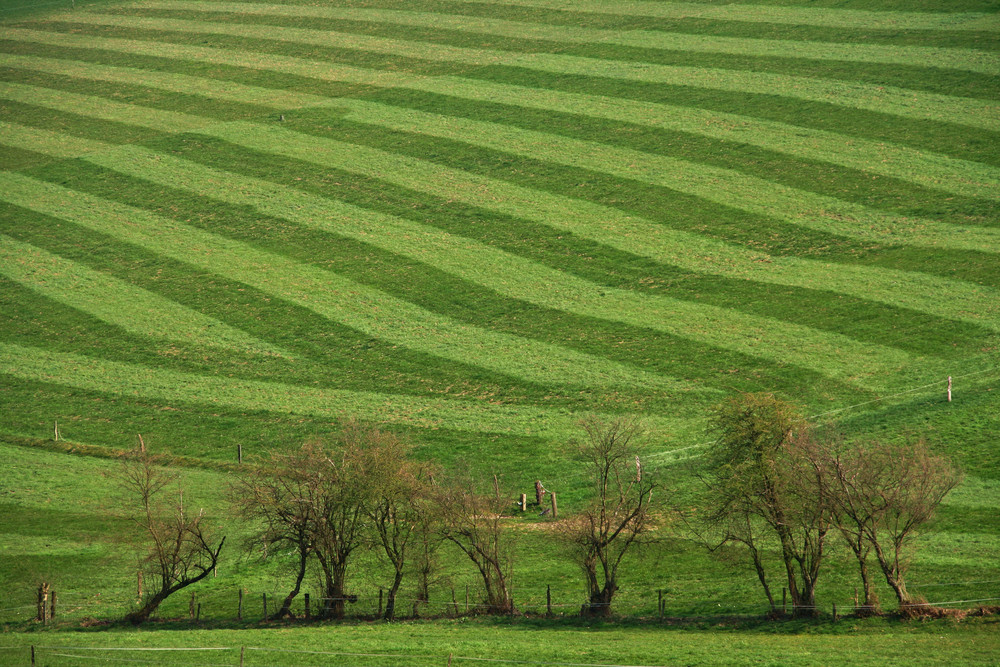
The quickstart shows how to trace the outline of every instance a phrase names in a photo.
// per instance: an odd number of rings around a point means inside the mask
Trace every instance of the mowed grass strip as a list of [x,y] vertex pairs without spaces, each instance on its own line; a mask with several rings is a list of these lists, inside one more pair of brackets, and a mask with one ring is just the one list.
[[[946,122],[1000,132],[1000,103],[911,90],[892,86],[881,86],[788,75],[685,66],[656,65],[541,53],[521,53],[497,50],[454,47],[409,40],[391,39],[321,30],[195,21],[92,14],[81,12],[70,17],[73,24],[171,32],[192,35],[212,34],[345,49],[445,63],[455,67],[505,65],[564,75],[581,75],[652,83],[671,84],[729,91],[760,93],[879,112],[903,117]],[[163,35],[163,41],[170,41],[170,35]]]
[[[894,145],[912,146],[907,155],[928,150],[998,166],[993,152],[986,148],[996,142],[996,134],[945,123],[901,119],[876,112],[850,111],[830,103],[775,105],[774,95],[702,90],[680,84],[672,85],[638,84],[584,75],[566,76],[506,67],[482,67],[466,73],[475,79],[451,77],[439,72],[434,77],[394,64],[378,63],[379,70],[370,68],[370,63],[346,64],[342,54],[329,62],[273,53],[264,56],[246,52],[245,44],[234,48],[207,47],[191,44],[11,28],[4,33],[13,48],[47,56],[49,45],[71,50],[78,59],[116,58],[120,60],[153,59],[152,67],[203,74],[203,62],[224,66],[230,79],[239,77],[254,85],[267,76],[277,88],[296,87],[304,92],[327,91],[333,86],[339,97],[344,88],[376,86],[411,87],[436,93],[460,95],[483,88],[476,99],[498,100],[535,99],[548,100],[568,93],[567,104],[586,100],[591,113],[608,105],[608,99],[621,106],[625,122],[643,122],[640,117],[649,117],[657,125],[672,122],[662,118],[676,115],[681,123],[690,114],[696,114],[683,131],[697,131],[698,119],[713,113],[722,113],[720,127],[734,125],[737,141],[768,142],[767,148],[782,151],[795,146],[799,133],[803,144],[821,137],[829,138],[820,155],[802,154],[818,159],[831,159],[841,151],[849,155],[853,145],[866,148],[867,154],[887,150],[891,153],[867,162],[873,170],[891,169]],[[765,134],[759,139],[754,127],[745,125],[754,115],[764,119]],[[977,183],[982,177],[960,175],[952,181]],[[704,118],[705,132],[721,132],[725,129],[712,129],[712,115]],[[908,167],[904,164],[888,174],[903,179]],[[782,148],[767,138],[780,129]],[[844,166],[859,168],[865,154]],[[631,104],[654,105],[650,114]],[[927,179],[940,173],[940,168],[927,171]],[[926,166],[916,163],[911,171],[922,172]],[[917,180],[933,188],[935,180]],[[746,110],[734,118],[733,108]],[[637,118],[629,119],[630,110],[637,111]],[[579,98],[581,90],[593,93]]]
[[[571,167],[581,168],[677,190],[708,201],[823,232],[881,244],[1000,253],[1000,230],[957,225],[891,214],[834,198],[793,188],[741,173],[674,158],[500,124],[426,112],[350,98],[340,98],[330,104],[340,110],[348,110],[346,117],[365,124],[442,138]],[[0,98],[166,131],[186,131],[204,127],[217,121],[192,115],[129,105],[98,97],[20,84],[9,84],[0,89]]]
[[288,354],[268,344],[212,318],[153,293],[0,233],[0,274],[45,296],[92,315],[103,321],[138,335],[179,341],[188,344],[226,348],[250,353]]
[[954,225],[890,214],[849,202],[789,187],[731,170],[712,167],[674,158],[495,123],[408,109],[361,100],[345,98],[337,102],[337,107],[347,110],[346,118],[374,126],[438,137],[557,164],[596,171],[617,177],[656,185],[693,195],[702,199],[807,228],[868,242],[1000,253],[1000,230]]
[[600,387],[625,386],[664,391],[695,389],[687,384],[635,368],[557,346],[471,326],[427,310],[340,275],[196,229],[152,213],[12,173],[0,174],[1,199],[21,207],[72,221],[179,261],[197,266],[264,291],[380,339],[460,363],[470,364],[540,384]]
[[[111,361],[81,355],[49,351],[29,346],[0,343],[0,373],[26,380],[37,380],[81,389],[122,395],[250,410],[341,419],[352,417],[388,424],[422,428],[446,427],[451,429],[489,433],[520,434],[548,438],[563,437],[578,430],[581,415],[539,406],[515,407],[463,400],[425,398],[386,393],[323,389],[279,383],[210,377]],[[685,421],[647,414],[643,419],[652,431],[661,437],[685,426]]]
[[130,13],[144,9],[160,9],[245,16],[308,18],[390,24],[407,27],[440,29],[498,37],[546,41],[558,44],[608,44],[633,48],[747,56],[824,60],[892,65],[897,64],[961,70],[992,75],[1000,71],[1000,55],[983,51],[929,47],[832,43],[795,40],[755,39],[641,30],[608,30],[421,11],[236,2],[215,2],[195,0],[145,0],[128,6]]
[[861,375],[884,375],[912,361],[905,353],[878,345],[862,344],[847,337],[825,333],[775,320],[681,300],[636,293],[595,284],[463,237],[452,235],[432,227],[335,201],[257,179],[218,170],[160,153],[124,146],[118,150],[88,157],[88,161],[135,177],[231,203],[249,205],[266,214],[361,241],[422,262],[506,296],[545,307],[703,341],[720,348],[815,370],[841,380],[851,380]]
[[369,147],[265,125],[233,123],[209,127],[201,132],[244,147],[357,173],[439,197],[445,201],[457,200],[481,208],[550,226],[625,252],[695,272],[845,294],[954,319],[963,320],[1000,331],[1000,295],[993,289],[910,271],[827,262],[788,256],[774,256],[680,230],[675,230],[619,210],[454,169],[426,161]]
[[[585,13],[611,13],[629,16],[668,18],[699,18],[728,21],[844,28],[899,30],[956,30],[1000,32],[1000,21],[996,14],[981,12],[938,12],[863,10],[771,4],[733,3],[718,5],[701,2],[685,2],[634,0],[618,0],[612,8],[602,0],[575,0],[571,3],[561,0],[499,0],[493,3],[498,6],[526,7]],[[448,0],[453,4],[480,4],[482,0]]]
[[[558,91],[454,77],[429,77],[398,75],[398,82],[386,81],[382,74],[372,73],[371,81],[379,80],[384,85],[483,102],[502,100],[517,107],[572,114],[703,136],[722,141],[756,146],[792,156],[815,160],[894,178],[937,190],[1000,201],[1000,168],[902,146],[745,116],[688,107]],[[3,59],[5,66],[95,80],[144,86],[216,99],[263,105],[285,110],[327,103],[327,97],[296,92],[145,69],[120,67],[55,58],[13,54],[6,54]]]

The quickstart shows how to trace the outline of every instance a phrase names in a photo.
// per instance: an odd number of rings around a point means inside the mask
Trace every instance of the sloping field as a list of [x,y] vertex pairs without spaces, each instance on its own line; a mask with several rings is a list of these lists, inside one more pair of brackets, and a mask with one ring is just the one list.
[[[733,391],[773,390],[853,436],[923,434],[968,470],[966,485],[942,520],[979,547],[956,554],[941,536],[923,570],[929,580],[972,581],[996,558],[1000,406],[1000,23],[991,2],[919,3],[748,3],[558,0],[359,0],[260,2],[145,0],[7,14],[0,33],[0,439],[50,438],[57,420],[62,438],[100,448],[128,447],[138,433],[162,450],[221,463],[269,447],[291,447],[354,416],[386,423],[419,443],[421,455],[502,472],[520,487],[540,478],[565,489],[571,508],[577,479],[565,447],[583,414],[640,414],[649,426],[652,460],[669,465],[699,452],[708,408]],[[947,376],[954,377],[956,401],[944,402]]]

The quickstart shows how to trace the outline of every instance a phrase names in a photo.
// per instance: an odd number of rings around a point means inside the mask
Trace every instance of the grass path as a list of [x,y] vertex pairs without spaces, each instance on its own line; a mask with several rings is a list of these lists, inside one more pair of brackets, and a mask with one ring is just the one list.
[[609,44],[636,48],[760,57],[792,58],[894,65],[915,65],[968,71],[992,75],[1000,70],[1000,54],[968,49],[910,46],[850,44],[771,39],[755,39],[641,30],[611,30],[439,13],[364,8],[233,2],[216,2],[196,0],[146,0],[130,6],[131,10],[158,9],[264,17],[301,17],[388,24],[410,27],[440,29],[517,39],[529,39],[571,44]]
[[[425,428],[446,428],[483,433],[502,433],[549,438],[563,437],[578,430],[579,414],[540,406],[515,407],[449,398],[425,398],[394,394],[317,388],[279,383],[205,376],[106,360],[26,346],[0,343],[0,374],[27,380],[39,380],[85,390],[185,403],[194,403],[254,411],[261,411],[339,419],[353,417],[401,426]],[[691,427],[690,421],[645,415],[644,420],[658,439]]]
[[[435,77],[398,74],[395,80],[386,80],[384,74],[373,72],[370,79],[389,86],[483,102],[501,100],[518,107],[575,114],[708,137],[722,141],[753,145],[792,156],[834,164],[954,193],[1000,201],[1000,168],[877,141],[745,116],[688,107],[550,90],[448,76]],[[223,100],[264,105],[282,110],[328,103],[328,97],[229,82],[220,87],[218,80],[180,74],[26,55],[6,54],[0,59],[5,66],[103,81],[143,86]]]
[[1000,103],[911,90],[902,88],[778,74],[696,67],[625,62],[556,54],[514,52],[447,46],[409,40],[392,39],[321,30],[240,24],[207,23],[200,21],[92,14],[81,12],[67,17],[76,24],[177,32],[192,35],[223,35],[262,40],[276,40],[296,44],[339,48],[475,67],[504,65],[532,69],[556,74],[604,77],[622,80],[698,87],[717,90],[756,93],[824,103],[917,119],[950,122],[1000,132]]
[[73,222],[251,286],[380,339],[463,364],[471,364],[540,384],[601,387],[638,386],[657,392],[693,389],[684,383],[562,347],[471,326],[437,314],[340,275],[221,237],[149,212],[15,174],[0,174],[3,200],[22,207]]
[[0,233],[0,274],[49,298],[92,315],[103,321],[142,336],[178,341],[188,344],[222,347],[246,352],[288,355],[282,351],[243,332],[161,296],[7,236]]

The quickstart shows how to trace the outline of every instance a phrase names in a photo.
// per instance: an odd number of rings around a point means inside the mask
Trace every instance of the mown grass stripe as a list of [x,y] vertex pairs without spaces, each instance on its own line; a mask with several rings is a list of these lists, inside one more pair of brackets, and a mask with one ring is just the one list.
[[[419,190],[558,227],[613,247],[699,272],[849,294],[1000,330],[997,319],[1000,297],[991,290],[958,281],[883,268],[834,264],[789,257],[774,257],[681,231],[677,231],[604,207],[538,191],[366,147],[249,123],[234,123],[205,128],[204,133],[249,148],[365,174]],[[6,135],[0,142],[30,145],[43,152],[52,143],[55,154],[66,155],[71,139],[59,134],[27,130],[23,137],[19,126],[8,125]],[[446,267],[449,272],[477,282],[484,282],[477,276],[464,275],[464,265]],[[94,152],[95,142],[81,141],[80,155]],[[118,170],[117,156],[95,161]],[[166,174],[157,181],[175,188],[180,185]],[[511,295],[508,287],[484,283],[517,299],[524,295]],[[421,261],[427,261],[426,250],[407,253]],[[288,218],[287,209],[277,208],[266,213]],[[177,164],[179,172],[190,174],[192,163]],[[537,276],[538,284],[554,284],[551,276]],[[210,186],[201,193],[211,197],[219,196]],[[346,216],[365,216],[367,212],[348,210]],[[233,185],[234,191],[244,193],[247,186]],[[434,264],[444,269],[448,258]],[[516,269],[517,274],[529,275],[531,271]],[[396,247],[386,247],[391,252],[402,252]],[[587,313],[606,319],[606,314]],[[148,178],[148,174],[138,173],[139,178]],[[405,236],[414,230],[401,230]],[[527,299],[538,303],[537,296]],[[276,196],[287,200],[287,194]]]
[[187,344],[226,348],[244,352],[288,355],[283,351],[229,325],[151,292],[0,233],[0,274],[44,296],[91,315],[105,322],[142,336],[178,341]]
[[[731,21],[846,28],[893,30],[934,30],[989,31],[1000,32],[1000,19],[996,14],[977,12],[919,12],[866,10],[754,4],[710,4],[702,2],[687,2],[636,0],[617,0],[612,7],[604,0],[499,0],[496,4],[503,6],[526,7],[585,13],[609,13],[631,16],[666,18],[698,18]],[[454,3],[478,3],[482,0],[450,0]]]
[[[396,81],[380,81],[383,85],[486,102],[503,100],[508,104],[547,111],[570,113],[700,135],[723,141],[752,145],[794,156],[815,160],[882,175],[957,194],[1000,200],[1000,168],[896,145],[744,116],[687,107],[549,90],[453,77],[427,77],[400,75]],[[6,54],[3,61],[7,66],[156,88],[220,99],[247,102],[287,109],[328,103],[325,97],[184,75],[43,57]]]
[[460,363],[470,364],[537,383],[549,385],[603,387],[642,387],[652,391],[677,391],[697,389],[689,384],[554,345],[500,333],[457,322],[337,274],[233,241],[149,212],[17,174],[0,174],[0,198],[18,206],[67,220],[251,286],[380,339]]
[[772,256],[688,232],[671,229],[608,207],[521,186],[377,149],[272,127],[239,122],[210,127],[202,132],[242,146],[372,177],[449,200],[455,200],[557,228],[617,249],[696,272],[846,294],[944,317],[972,322],[1000,331],[1000,293],[961,281],[884,268],[831,263],[789,256]]
[[0,143],[21,149],[35,151],[56,158],[76,158],[88,153],[106,150],[113,148],[115,144],[72,136],[61,132],[29,127],[0,120]]
[[[40,381],[87,390],[146,399],[159,399],[183,403],[339,419],[356,418],[388,424],[427,429],[447,427],[454,430],[554,438],[565,437],[578,429],[579,414],[539,406],[515,407],[449,398],[435,399],[385,393],[317,388],[271,382],[212,377],[99,359],[75,354],[48,351],[34,347],[0,343],[0,373],[25,380]],[[649,414],[643,419],[659,438],[687,428],[688,422]]]
[[241,16],[304,17],[392,24],[409,27],[444,29],[519,39],[528,39],[573,44],[591,44],[598,43],[635,48],[760,57],[774,57],[930,67],[961,70],[992,75],[1000,72],[1000,55],[969,49],[910,46],[853,44],[695,35],[661,31],[631,30],[627,31],[553,25],[493,18],[414,11],[347,7],[316,7],[297,5],[176,0],[145,0],[130,6],[134,9],[163,9],[190,12],[215,12]]
[[623,80],[689,86],[727,91],[759,93],[825,103],[904,117],[953,123],[1000,132],[1000,103],[890,87],[778,74],[694,67],[634,63],[555,54],[510,52],[491,49],[475,49],[309,29],[214,23],[175,19],[149,19],[138,17],[78,13],[72,16],[75,24],[177,32],[191,34],[213,34],[348,49],[467,66],[502,65],[532,69],[558,74],[604,77]]
[[[839,380],[855,380],[861,375],[881,376],[912,361],[906,353],[876,345],[860,344],[847,337],[819,332],[809,328],[711,306],[602,286],[462,237],[458,237],[428,226],[251,178],[217,170],[164,154],[125,146],[119,150],[89,157],[88,161],[139,178],[235,204],[250,205],[262,213],[359,240],[427,264],[508,297],[549,308],[650,329],[777,362],[785,362],[821,372]],[[852,360],[849,368],[838,362],[845,356]]]
[[356,99],[343,98],[335,105],[349,112],[344,116],[361,123],[458,141],[472,145],[666,187],[706,200],[800,226],[846,237],[892,245],[919,246],[1000,253],[1000,230],[945,224],[886,213],[841,200],[785,186],[731,170],[712,167],[678,159],[494,123],[407,109]]
[[[368,124],[455,140],[478,146],[666,187],[723,205],[824,232],[877,243],[1000,253],[1000,230],[957,225],[895,215],[724,169],[697,164],[689,161],[498,124],[448,116],[347,98],[330,99],[330,104],[349,111],[347,117]],[[216,121],[195,116],[133,106],[96,97],[20,84],[12,84],[0,89],[0,97],[72,112],[76,111],[165,131],[198,129]]]
[[194,130],[207,124],[219,122],[218,120],[183,113],[128,104],[106,98],[11,82],[5,82],[0,85],[0,98],[114,122],[133,125],[145,128],[168,132],[181,132]]

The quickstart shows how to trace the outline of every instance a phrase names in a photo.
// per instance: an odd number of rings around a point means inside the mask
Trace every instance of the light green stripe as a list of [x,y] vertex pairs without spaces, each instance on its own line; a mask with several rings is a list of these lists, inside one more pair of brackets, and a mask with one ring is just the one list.
[[[435,399],[393,394],[317,388],[268,382],[205,376],[135,365],[11,344],[0,343],[0,373],[25,380],[49,382],[70,387],[131,397],[176,401],[244,410],[264,411],[336,419],[352,417],[420,428],[447,428],[475,432],[490,432],[553,438],[561,438],[576,432],[581,415],[539,406],[506,406],[452,399]],[[649,415],[643,419],[659,439],[687,428],[689,421]]]
[[82,12],[73,16],[76,23],[232,36],[343,48],[473,66],[505,65],[529,68],[553,73],[608,77],[625,80],[691,86],[730,91],[779,95],[913,118],[942,121],[1000,131],[1000,103],[950,96],[900,88],[777,74],[625,62],[572,56],[466,48],[309,29],[204,22],[174,19],[154,19],[126,16],[88,14]]
[[125,147],[117,151],[89,156],[88,160],[131,176],[239,205],[251,206],[262,213],[364,242],[424,263],[507,296],[544,307],[654,330],[777,362],[794,364],[845,381],[856,381],[860,375],[884,376],[910,361],[907,353],[772,319],[748,315],[733,310],[606,287],[576,277],[437,228],[346,204],[257,179],[233,174],[139,148]]
[[473,145],[563,165],[596,171],[665,187],[710,201],[811,229],[877,243],[1000,253],[1000,230],[942,223],[890,214],[838,199],[793,188],[734,171],[663,156],[499,124],[436,114],[347,98],[337,101],[338,108],[350,110],[346,117],[361,123],[459,141]]
[[[667,157],[493,123],[463,119],[346,98],[339,98],[329,101],[339,109],[347,109],[355,121],[446,138],[568,166],[585,168],[666,187],[711,201],[816,230],[879,243],[1000,253],[1000,231],[988,228],[966,227],[885,213],[823,195],[800,190],[734,171]],[[178,125],[197,130],[213,122],[201,117],[149,109],[96,97],[19,84],[0,88],[0,99],[8,98],[70,112],[81,108],[98,117],[170,132]]]
[[227,348],[247,352],[261,352],[271,354],[287,354],[241,331],[159,295],[4,235],[0,233],[0,274],[51,299],[87,313],[103,321],[138,335],[192,344]]
[[[508,104],[551,111],[578,114],[697,134],[720,140],[749,144],[795,156],[832,163],[967,196],[1000,200],[1000,168],[894,145],[828,132],[742,116],[692,108],[470,80],[457,77],[418,77],[399,75],[396,80],[381,79],[382,84],[481,101],[503,100]],[[184,75],[47,58],[9,54],[1,57],[8,66],[92,79],[139,85],[218,99],[256,103],[283,109],[329,103],[327,98]],[[373,71],[368,80],[375,82],[377,76]]]
[[1000,331],[1000,293],[993,289],[914,272],[767,255],[691,233],[672,230],[660,224],[629,215],[615,209],[527,188],[372,148],[293,132],[280,128],[232,122],[205,130],[208,134],[254,149],[358,173],[438,196],[544,224],[634,254],[701,273],[841,293],[981,325]]
[[[0,143],[5,145],[27,150],[31,150],[51,157],[72,159],[94,151],[107,150],[115,145],[76,137],[48,130],[32,128],[0,120]],[[0,86],[0,94],[2,94],[2,86]]]
[[[697,18],[719,20],[882,30],[929,30],[1000,31],[1000,18],[997,14],[973,12],[927,12],[877,11],[728,3],[724,4],[638,0],[615,0],[613,6],[606,0],[496,0],[497,5],[532,7],[588,13],[611,13],[619,15],[667,18]],[[480,2],[483,0],[451,0],[455,2]]]
[[319,18],[393,24],[412,27],[444,29],[512,38],[579,44],[607,44],[637,48],[762,57],[793,58],[946,68],[988,74],[1000,74],[1000,57],[995,53],[968,49],[886,45],[848,44],[807,41],[739,38],[660,31],[596,29],[427,12],[378,9],[227,2],[210,2],[191,0],[147,0],[133,6],[140,8],[180,10],[198,12],[226,12],[236,15]]
[[0,198],[15,205],[80,224],[160,254],[246,284],[378,338],[456,362],[470,364],[542,384],[605,387],[614,386],[666,391],[691,389],[691,385],[572,350],[511,335],[494,332],[452,320],[339,275],[200,230],[142,210],[9,172],[0,174]]
[[[687,232],[680,231],[600,205],[527,188],[376,149],[303,134],[279,128],[237,122],[213,126],[203,132],[235,144],[258,150],[359,173],[451,200],[455,200],[544,224],[624,251],[700,273],[720,275],[732,278],[836,292],[997,329],[1000,297],[994,290],[925,274],[881,268],[829,263],[793,257],[771,256]],[[43,153],[50,141],[62,152],[72,141],[53,132],[48,137],[32,131],[26,141]],[[21,126],[7,125],[0,143],[18,142]],[[93,152],[93,142],[82,143],[80,155]],[[104,151],[116,148],[112,145],[103,144]]]

